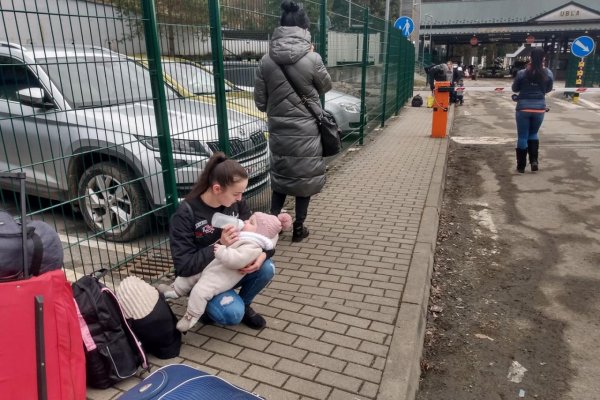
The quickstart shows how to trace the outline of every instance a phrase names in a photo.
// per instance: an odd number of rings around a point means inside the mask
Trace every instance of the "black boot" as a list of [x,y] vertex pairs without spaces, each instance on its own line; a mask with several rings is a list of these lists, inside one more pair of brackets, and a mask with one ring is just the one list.
[[527,149],[522,149],[516,148],[517,167],[517,171],[520,173],[524,173],[527,162]]
[[533,171],[538,171],[539,167],[538,162],[538,158],[539,140],[528,140],[528,149],[529,159],[532,172]]
[[309,236],[309,230],[304,226],[302,222],[298,223],[299,222],[294,222],[293,225],[293,231],[292,242],[299,242],[303,240],[305,238]]

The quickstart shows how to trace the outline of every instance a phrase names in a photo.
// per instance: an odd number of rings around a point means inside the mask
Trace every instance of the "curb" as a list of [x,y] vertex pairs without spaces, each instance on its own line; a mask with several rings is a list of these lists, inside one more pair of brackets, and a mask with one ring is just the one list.
[[[422,215],[404,289],[389,352],[383,374],[378,397],[379,400],[414,400],[418,391],[421,372],[420,362],[422,355],[430,287],[439,221],[439,216],[443,198],[449,141],[448,134],[446,138],[433,140],[443,140],[435,164]],[[454,107],[452,107],[448,120],[447,133],[451,131],[454,120]]]

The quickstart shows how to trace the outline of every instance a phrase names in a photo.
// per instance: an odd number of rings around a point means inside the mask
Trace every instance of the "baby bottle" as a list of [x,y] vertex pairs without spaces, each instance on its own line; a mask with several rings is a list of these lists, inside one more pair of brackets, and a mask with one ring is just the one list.
[[227,215],[217,212],[212,216],[211,226],[218,228],[222,228],[227,225],[233,225],[237,230],[241,230],[244,226],[244,221],[239,219],[234,216]]

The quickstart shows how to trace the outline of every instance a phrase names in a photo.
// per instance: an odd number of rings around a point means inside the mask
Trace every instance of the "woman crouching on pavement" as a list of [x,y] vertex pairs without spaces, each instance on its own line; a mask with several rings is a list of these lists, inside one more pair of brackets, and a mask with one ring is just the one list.
[[[234,216],[244,221],[250,218],[251,212],[242,196],[248,184],[248,173],[238,162],[227,158],[224,153],[214,153],[208,161],[198,180],[172,217],[170,224],[170,244],[172,258],[177,276],[188,277],[199,276],[208,264],[214,260],[215,244],[229,246],[239,240],[239,233],[234,226],[227,226],[222,229],[211,226],[212,217],[216,212]],[[267,258],[267,254],[263,251],[253,263],[237,271],[243,276],[235,288],[239,288],[239,294],[232,289],[215,296],[208,302],[205,313],[200,317],[200,322],[206,324],[216,322],[222,325],[236,325],[241,322],[253,329],[263,329],[266,325],[266,320],[252,309],[251,304],[255,297],[264,289],[274,276],[275,268],[271,260]],[[159,285],[159,291],[163,292],[177,290],[173,285]],[[198,279],[188,280],[191,286],[178,295],[186,295]]]

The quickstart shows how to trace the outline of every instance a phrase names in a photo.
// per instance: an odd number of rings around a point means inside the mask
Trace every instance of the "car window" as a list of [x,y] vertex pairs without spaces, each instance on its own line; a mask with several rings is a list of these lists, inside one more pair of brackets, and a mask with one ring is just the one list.
[[[75,108],[104,107],[133,102],[152,100],[150,75],[148,71],[131,61],[124,58],[108,57],[83,57],[77,58],[73,57],[39,60],[39,64],[44,68],[53,82],[59,89],[67,101]],[[175,93],[165,87],[168,98],[176,97]]]
[[17,92],[22,89],[35,87],[36,88],[41,88],[39,81],[29,68],[23,63],[11,57],[4,56],[0,56],[0,99],[4,99],[13,101],[17,101]]
[[[195,65],[182,62],[173,62],[165,61],[162,65],[164,72],[172,77],[176,82],[182,86],[188,91],[197,95],[210,94],[215,93],[214,79],[214,75],[203,69]],[[232,86],[225,83],[225,87],[226,91],[231,91],[235,89]]]
[[236,85],[241,86],[250,87],[254,87],[256,70],[258,64],[241,64],[225,63],[225,78]]

